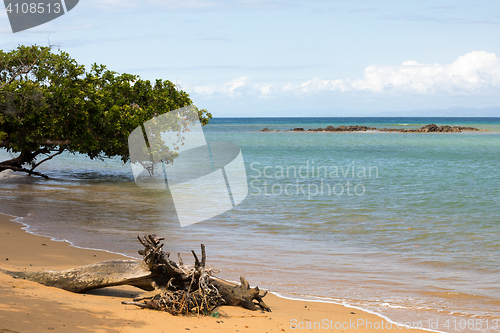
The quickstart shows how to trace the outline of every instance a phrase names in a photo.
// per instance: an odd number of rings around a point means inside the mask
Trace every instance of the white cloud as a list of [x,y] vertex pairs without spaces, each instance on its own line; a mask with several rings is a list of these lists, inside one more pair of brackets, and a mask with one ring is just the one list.
[[444,65],[436,64],[422,64],[412,60],[406,61],[398,66],[383,66],[371,65],[365,68],[363,79],[346,79],[326,80],[315,78],[298,85],[288,84],[283,87],[283,91],[290,91],[302,94],[306,93],[328,91],[367,91],[375,93],[396,92],[404,92],[422,94],[436,94],[459,95],[486,94],[500,89],[500,59],[493,53],[488,53],[484,51],[474,51],[461,56],[453,63]]
[[197,94],[207,97],[214,95],[226,95],[232,98],[240,97],[244,95],[250,95],[254,96],[256,95],[260,98],[264,99],[272,97],[276,94],[276,86],[271,83],[259,83],[249,84],[250,77],[244,76],[229,81],[222,84],[202,85],[190,85],[189,83],[185,85],[186,91],[193,91]]
[[[208,85],[194,86],[192,89],[195,93],[206,96],[210,96],[214,94],[223,94],[227,95],[232,98],[241,96],[241,90],[245,87],[247,82],[249,78],[248,76],[244,76],[229,81],[223,84],[217,85],[218,84]],[[189,86],[187,89],[189,90]]]
[[274,85],[270,83],[265,83],[261,84],[256,84],[253,86],[254,90],[259,92],[260,93],[259,96],[261,98],[268,98],[272,96],[274,92],[273,91]]
[[291,83],[286,84],[281,90],[284,92],[295,92],[308,93],[326,91],[330,90],[333,91],[346,91],[348,90],[343,80],[339,79],[333,80],[324,80],[319,78],[315,78],[307,81],[299,85],[294,85]]
[[496,96],[500,93],[500,59],[493,53],[488,53],[484,51],[474,51],[461,56],[453,63],[444,65],[438,64],[422,64],[412,60],[405,61],[399,66],[383,66],[371,65],[365,68],[363,79],[335,79],[331,80],[318,78],[314,78],[301,83],[276,84],[268,82],[250,82],[249,76],[243,76],[221,84],[205,85],[186,87],[188,91],[207,97],[214,95],[226,95],[233,98],[249,95],[267,99],[280,95],[294,94],[301,95],[319,94],[329,92],[347,93],[352,92],[369,92],[377,95],[400,93],[453,96],[491,95]]

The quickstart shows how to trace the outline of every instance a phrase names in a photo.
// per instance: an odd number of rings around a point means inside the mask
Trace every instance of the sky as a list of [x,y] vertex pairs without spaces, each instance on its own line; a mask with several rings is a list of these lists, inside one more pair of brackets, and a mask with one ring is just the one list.
[[54,45],[69,54],[80,63],[89,66],[93,63],[104,64],[111,70],[139,75],[143,79],[168,79],[189,93],[196,106],[208,109],[215,117],[320,116],[438,115],[442,111],[451,116],[500,116],[500,1],[385,0],[381,1],[331,0],[114,0],[81,0],[76,7],[61,17],[40,26],[13,34],[4,8],[0,8],[0,50],[11,50],[22,44]]

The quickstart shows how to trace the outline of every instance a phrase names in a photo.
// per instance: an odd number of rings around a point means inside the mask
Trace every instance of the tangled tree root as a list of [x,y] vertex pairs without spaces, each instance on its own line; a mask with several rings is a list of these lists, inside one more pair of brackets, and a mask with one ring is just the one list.
[[213,269],[205,267],[206,261],[205,245],[201,244],[201,261],[193,250],[194,266],[186,266],[178,253],[178,263],[171,260],[170,253],[162,251],[163,246],[161,242],[164,238],[151,234],[143,237],[137,236],[144,248],[138,252],[143,256],[143,260],[111,260],[63,271],[19,272],[5,272],[16,277],[20,277],[49,286],[53,286],[74,292],[85,292],[93,289],[121,285],[131,285],[147,291],[130,301],[121,303],[138,306],[144,308],[165,311],[175,315],[184,314],[195,314],[208,315],[217,307],[223,305],[239,306],[251,310],[261,309],[265,311],[272,311],[262,299],[267,293],[261,295],[258,287],[251,288],[245,278],[240,277],[241,285],[215,277]]

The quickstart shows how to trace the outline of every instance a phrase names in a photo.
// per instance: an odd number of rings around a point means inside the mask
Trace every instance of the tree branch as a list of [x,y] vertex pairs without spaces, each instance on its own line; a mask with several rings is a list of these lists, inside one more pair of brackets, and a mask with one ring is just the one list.
[[[71,140],[67,140],[47,139],[43,139],[39,141],[38,140],[37,144],[42,145],[51,145],[58,146],[69,145],[73,142]],[[0,147],[8,147],[10,143],[9,141],[5,140],[1,141],[0,142]]]
[[48,139],[44,139],[39,143],[42,145],[55,145],[59,146],[66,145],[70,145],[72,141],[70,140],[66,140]]
[[34,165],[31,169],[31,171],[32,171],[41,164],[49,160],[58,155],[62,154],[66,148],[64,147],[60,147],[58,151],[54,154],[48,157]]
[[0,172],[6,170],[11,170],[19,172],[25,172],[31,175],[35,175],[43,177],[45,179],[51,179],[47,175],[31,170],[20,167],[13,166],[7,165],[0,165]]
[[21,65],[19,68],[12,76],[9,80],[1,85],[0,84],[0,89],[1,89],[12,82],[19,76],[23,74],[28,74],[34,66],[41,56],[46,50],[50,49],[50,47],[44,47],[30,66],[26,67],[22,61],[21,60]]

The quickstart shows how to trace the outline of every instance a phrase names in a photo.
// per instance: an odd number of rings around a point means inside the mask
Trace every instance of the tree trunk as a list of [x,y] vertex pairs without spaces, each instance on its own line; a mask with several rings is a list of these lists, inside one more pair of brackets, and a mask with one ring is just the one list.
[[[55,153],[49,156],[40,162],[36,163],[36,157],[41,154],[48,154],[53,151],[47,148],[41,148],[34,151],[23,150],[19,156],[10,160],[0,162],[0,172],[6,170],[11,170],[19,172],[25,172],[31,175],[35,175],[40,176],[46,179],[49,179],[49,177],[39,172],[34,171],[34,169],[43,163],[64,152],[65,147],[60,147]],[[27,169],[22,166],[27,164],[32,168]]]
[[146,290],[131,302],[121,302],[145,308],[167,311],[173,314],[185,314],[189,313],[208,314],[221,305],[239,306],[251,310],[261,309],[267,311],[271,311],[262,299],[267,293],[260,295],[259,287],[251,288],[245,278],[240,277],[241,284],[230,282],[216,277],[212,275],[213,270],[205,267],[206,260],[205,247],[201,245],[202,256],[200,261],[195,252],[191,251],[196,263],[191,267],[184,265],[179,254],[179,265],[168,258],[170,253],[165,253],[162,249],[161,238],[154,235],[148,235],[138,239],[146,248],[138,252],[143,256],[143,260],[111,260],[83,266],[63,271],[15,272],[2,271],[15,277],[29,280],[74,292],[81,293],[94,289],[122,285],[131,285]]

